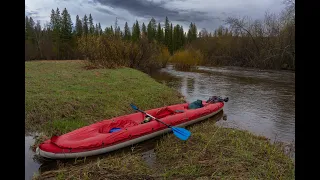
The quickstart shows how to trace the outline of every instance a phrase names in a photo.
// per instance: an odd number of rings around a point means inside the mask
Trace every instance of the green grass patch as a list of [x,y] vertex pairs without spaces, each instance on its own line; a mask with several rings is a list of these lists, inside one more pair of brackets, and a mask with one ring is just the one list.
[[35,180],[49,179],[53,178],[58,180],[59,179],[121,179],[123,180],[128,179],[154,179],[153,170],[148,167],[144,162],[140,156],[136,154],[122,153],[110,155],[102,159],[96,159],[98,160],[86,163],[83,161],[76,162],[71,164],[61,164],[58,170],[47,171],[39,175],[34,177]]
[[191,178],[202,177],[206,177],[209,179],[294,179],[294,161],[284,154],[281,146],[275,144],[271,144],[267,138],[254,135],[246,131],[219,127],[209,121],[207,121],[189,128],[193,133],[189,140],[185,142],[179,141],[171,135],[163,139],[156,148],[157,156],[158,170],[164,178],[173,179],[179,177]]
[[25,63],[26,68],[25,81],[26,86],[25,113],[26,113],[25,126],[27,132],[42,132],[48,136],[61,134],[92,123],[124,114],[133,113],[133,111],[129,104],[132,102],[136,104],[142,109],[150,109],[167,105],[184,102],[178,92],[155,81],[146,74],[134,69],[127,68],[111,69],[94,69],[88,70],[84,69],[85,64],[81,61],[34,61]]

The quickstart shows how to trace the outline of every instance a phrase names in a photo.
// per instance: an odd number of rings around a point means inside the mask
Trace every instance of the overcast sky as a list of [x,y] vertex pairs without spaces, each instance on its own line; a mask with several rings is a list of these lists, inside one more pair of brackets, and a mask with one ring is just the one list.
[[100,22],[103,29],[107,26],[114,25],[116,17],[118,18],[118,25],[123,29],[126,20],[131,28],[134,21],[138,19],[140,26],[143,22],[147,25],[151,18],[154,17],[158,23],[159,22],[163,23],[167,15],[169,19],[174,25],[177,24],[183,25],[185,31],[191,22],[195,22],[199,30],[205,28],[209,31],[213,30],[223,23],[222,20],[229,16],[249,16],[254,19],[264,18],[263,17],[266,11],[275,13],[279,13],[284,7],[282,3],[283,0],[25,0],[25,15],[30,16],[35,20],[40,20],[42,24],[49,21],[52,8],[53,9],[59,8],[61,13],[64,8],[66,7],[71,16],[73,23],[75,23],[75,18],[78,14],[82,19],[84,15],[91,13],[95,24],[96,23]]

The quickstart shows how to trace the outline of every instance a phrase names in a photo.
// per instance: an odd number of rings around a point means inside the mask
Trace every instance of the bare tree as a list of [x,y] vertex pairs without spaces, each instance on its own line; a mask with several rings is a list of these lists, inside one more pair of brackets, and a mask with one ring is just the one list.
[[236,30],[240,30],[241,33],[242,29],[244,31],[249,35],[257,51],[257,54],[260,54],[260,51],[258,46],[255,40],[253,35],[252,34],[246,26],[246,17],[242,18],[241,20],[237,18],[231,17],[229,17],[225,20],[227,24],[229,24],[232,29],[238,31]]

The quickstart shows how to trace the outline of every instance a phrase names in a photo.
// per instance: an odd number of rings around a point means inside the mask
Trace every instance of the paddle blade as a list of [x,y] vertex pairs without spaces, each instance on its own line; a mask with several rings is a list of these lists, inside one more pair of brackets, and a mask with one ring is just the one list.
[[137,111],[138,109],[134,104],[130,104],[130,105],[133,109]]
[[175,136],[180,139],[182,140],[186,140],[190,137],[191,133],[191,132],[183,128],[177,127],[171,127]]

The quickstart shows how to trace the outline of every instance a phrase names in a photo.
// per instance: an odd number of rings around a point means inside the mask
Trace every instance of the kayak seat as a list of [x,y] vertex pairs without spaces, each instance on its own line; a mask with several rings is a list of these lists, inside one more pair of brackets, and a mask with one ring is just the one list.
[[120,131],[124,129],[138,125],[140,125],[137,122],[130,119],[118,119],[113,121],[111,120],[100,127],[98,131],[100,132],[98,133],[114,133]]

